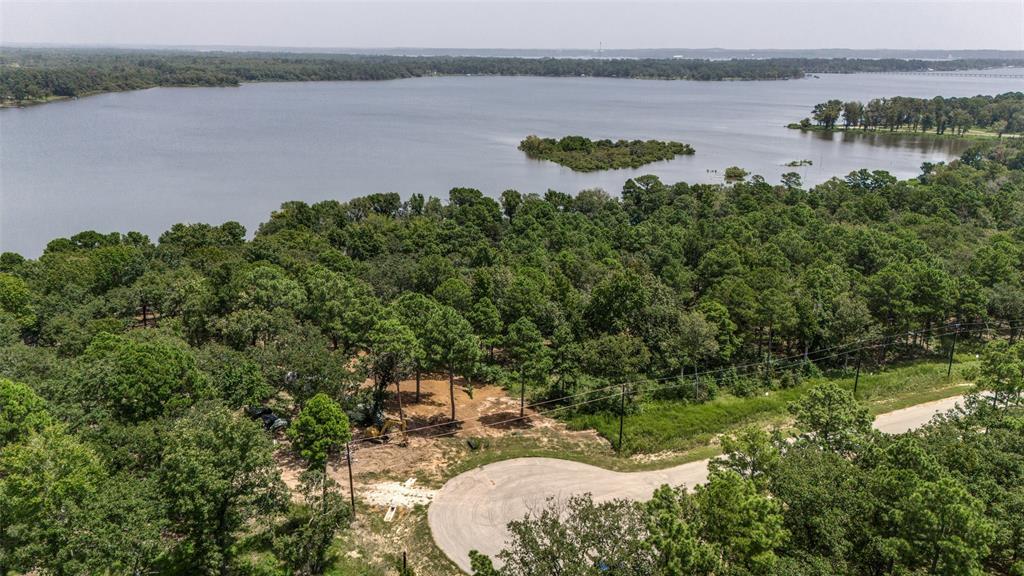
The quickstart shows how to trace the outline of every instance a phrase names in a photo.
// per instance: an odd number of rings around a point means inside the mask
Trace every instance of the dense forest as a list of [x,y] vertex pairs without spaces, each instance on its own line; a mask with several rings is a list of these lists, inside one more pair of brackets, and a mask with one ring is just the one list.
[[1001,137],[1005,134],[1024,134],[1024,92],[1009,92],[994,96],[955,97],[951,98],[936,97],[931,99],[904,97],[874,99],[865,104],[859,101],[844,101],[836,99],[814,105],[811,117],[804,120],[798,125],[803,128],[810,128],[812,119],[815,125],[826,130],[835,130],[841,122],[843,130],[855,129],[924,132],[934,131],[935,135],[950,133],[961,136],[973,128],[985,129]]
[[669,160],[678,155],[694,155],[694,149],[687,144],[675,141],[639,140],[593,140],[580,136],[566,136],[557,140],[553,138],[542,138],[532,135],[521,141],[519,148],[531,158],[551,161],[578,171],[584,172],[623,168],[637,168],[643,165],[658,161]]
[[[176,224],[154,241],[142,234],[86,232],[53,240],[39,259],[0,254],[0,570],[46,574],[245,574],[237,543],[256,526],[269,528],[268,547],[287,573],[320,574],[334,533],[350,521],[342,495],[321,473],[329,455],[382,416],[382,404],[397,382],[427,373],[515,387],[522,383],[529,398],[557,400],[566,394],[800,354],[920,327],[986,322],[1017,334],[1024,316],[1024,140],[1008,139],[972,148],[954,162],[925,165],[919,177],[901,182],[886,172],[861,170],[807,189],[793,172],[776,185],[756,176],[729,185],[667,184],[650,175],[630,180],[616,197],[600,190],[531,194],[508,190],[495,200],[474,189],[452,188],[446,201],[421,195],[374,194],[345,202],[285,203],[249,239],[240,224]],[[855,417],[857,435],[842,433],[828,449],[788,449],[767,472],[724,473],[693,498],[666,490],[654,503],[669,523],[657,556],[672,567],[696,538],[693,554],[752,571],[782,565],[781,574],[969,573],[979,566],[999,574],[1020,573],[1020,421],[985,422],[982,428],[952,425],[907,441],[862,440],[862,416]],[[293,420],[286,433],[292,450],[309,468],[301,487],[306,505],[288,505],[268,433],[241,409],[264,406],[276,413],[254,412],[274,428],[277,414]],[[794,376],[769,372],[747,379],[723,369],[719,381],[678,389],[673,401],[700,404],[717,392],[756,396]],[[1020,346],[986,349],[984,379],[1020,386]],[[912,358],[932,341],[905,335],[885,351],[889,359]],[[594,402],[577,410],[614,411],[619,407]],[[762,522],[739,531],[730,522]],[[690,574],[686,562],[666,574]],[[807,443],[832,442],[818,434]]]
[[648,59],[519,58],[454,56],[427,56],[423,57],[323,54],[114,50],[78,50],[6,48],[0,53],[0,101],[12,105],[105,92],[140,89],[158,86],[233,86],[243,82],[348,80],[381,80],[442,75],[480,75],[577,77],[581,76],[624,78],[711,80],[770,80],[799,78],[808,73],[832,73],[971,69],[1012,65],[1014,60],[955,60],[949,61],[840,59],[734,59],[730,60]]
[[[841,388],[825,385],[790,406],[802,434],[790,443],[778,432],[752,428],[724,439],[725,455],[712,461],[709,482],[691,491],[663,485],[648,502],[615,501],[596,503],[588,494],[554,502],[511,524],[511,543],[499,556],[505,565],[497,571],[485,556],[472,555],[475,576],[582,576],[607,573],[623,576],[873,575],[922,574],[977,576],[985,574],[1020,574],[1024,568],[1024,419],[1021,403],[1024,344],[1012,351],[1003,341],[986,356],[990,370],[982,379],[1002,390],[995,399],[969,398],[966,407],[919,431],[894,437],[872,431],[868,411]],[[1003,389],[999,372],[1016,371],[1012,385]]]

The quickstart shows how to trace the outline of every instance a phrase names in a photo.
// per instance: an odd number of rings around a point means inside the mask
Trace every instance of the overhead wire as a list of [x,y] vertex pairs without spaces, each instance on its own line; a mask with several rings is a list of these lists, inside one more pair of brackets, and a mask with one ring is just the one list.
[[[484,423],[478,421],[476,425],[468,427],[460,426],[471,421],[466,419],[455,419],[404,430],[407,436],[427,430],[442,428],[451,428],[440,433],[416,436],[425,439],[432,439],[484,428],[490,428],[528,419],[533,416],[550,414],[554,412],[571,409],[621,397],[632,385],[671,381],[665,385],[645,388],[641,393],[648,393],[675,388],[694,383],[698,377],[718,374],[728,371],[746,371],[767,366],[774,370],[783,370],[804,365],[808,362],[818,362],[854,353],[877,349],[906,337],[926,335],[931,338],[939,338],[955,334],[996,331],[1002,328],[989,328],[986,322],[940,324],[927,328],[857,340],[852,342],[783,357],[773,358],[769,357],[764,360],[740,365],[732,365],[684,375],[675,375],[653,379],[639,379],[611,384],[599,388],[523,405],[524,409],[528,408],[533,412],[499,421]],[[536,410],[539,407],[616,388],[616,393],[559,406],[546,410]],[[351,440],[348,445],[364,444],[378,439],[365,437]],[[825,356],[818,356],[824,352],[835,352]],[[1011,325],[1024,320],[1010,320]],[[850,348],[868,342],[872,344]],[[947,330],[936,334],[931,334],[940,330]]]

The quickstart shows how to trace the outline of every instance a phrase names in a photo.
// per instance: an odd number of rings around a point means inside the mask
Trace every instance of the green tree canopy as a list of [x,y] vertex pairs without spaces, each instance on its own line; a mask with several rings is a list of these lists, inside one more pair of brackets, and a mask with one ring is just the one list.
[[448,374],[449,380],[451,411],[451,419],[455,421],[456,415],[454,393],[454,376],[457,371],[470,371],[480,356],[480,346],[479,341],[473,332],[470,323],[451,307],[442,305],[433,309],[430,317],[425,320],[427,324],[424,345],[427,354],[439,367],[443,367]]
[[796,417],[796,426],[805,431],[804,439],[831,451],[842,452],[852,451],[863,438],[871,432],[872,419],[867,409],[856,401],[850,392],[832,383],[825,383],[812,388],[803,398],[791,404],[788,411]]
[[304,406],[298,417],[291,424],[287,433],[292,442],[294,448],[308,463],[310,468],[319,470],[325,468],[328,457],[350,440],[351,436],[348,418],[339,405],[325,394],[319,393],[311,398]]
[[786,541],[788,534],[784,528],[780,504],[769,497],[760,493],[752,481],[743,479],[735,472],[727,470],[712,474],[707,484],[697,488],[696,497],[703,512],[704,533],[706,538],[719,546],[722,561],[729,565],[737,565],[756,574],[770,573],[777,560],[776,552]]
[[259,426],[223,408],[193,408],[184,418],[177,421],[167,437],[159,473],[159,486],[166,503],[172,530],[181,537],[176,552],[192,573],[228,575],[235,552],[234,543],[249,520],[270,517],[282,508],[284,487],[273,458],[273,446]]
[[96,496],[105,480],[105,470],[94,452],[58,428],[52,427],[30,435],[22,442],[9,445],[0,450],[0,571],[6,572],[12,568],[21,572],[39,571],[58,574],[64,573],[65,566],[72,566],[82,551],[75,548],[73,535],[80,528],[77,524],[85,508]]
[[10,315],[21,328],[27,328],[36,323],[36,315],[32,306],[32,295],[26,283],[20,277],[0,271],[0,314]]
[[163,414],[179,412],[197,400],[206,396],[208,384],[204,375],[198,368],[192,352],[184,343],[172,338],[159,337],[146,339],[103,333],[96,337],[82,356],[81,380],[78,394],[87,402],[97,401],[122,422],[137,422]]
[[312,469],[302,474],[301,483],[302,505],[293,505],[284,525],[275,536],[273,544],[275,552],[295,574],[305,576],[318,576],[325,573],[332,559],[330,553],[336,534],[351,522],[352,513],[348,503],[331,479],[320,471]]
[[42,399],[27,385],[2,378],[0,378],[0,448],[21,441],[34,432],[38,432],[51,423],[51,418]]

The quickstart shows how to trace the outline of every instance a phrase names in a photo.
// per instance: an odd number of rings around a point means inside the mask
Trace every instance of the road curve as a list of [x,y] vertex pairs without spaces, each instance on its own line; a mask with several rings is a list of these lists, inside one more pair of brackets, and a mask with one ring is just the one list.
[[[647,500],[656,488],[664,484],[693,486],[707,481],[709,460],[701,460],[657,471],[625,473],[616,472],[572,461],[548,458],[518,458],[485,465],[452,478],[439,490],[428,509],[428,523],[437,546],[463,571],[470,573],[469,551],[475,549],[494,558],[504,547],[508,534],[506,527],[510,521],[520,519],[529,511],[543,506],[548,498],[564,498],[574,494],[591,493],[596,501],[605,501],[617,498]],[[926,424],[934,415],[952,409],[963,396],[957,396],[879,415],[875,421],[875,428],[887,433],[902,433]]]

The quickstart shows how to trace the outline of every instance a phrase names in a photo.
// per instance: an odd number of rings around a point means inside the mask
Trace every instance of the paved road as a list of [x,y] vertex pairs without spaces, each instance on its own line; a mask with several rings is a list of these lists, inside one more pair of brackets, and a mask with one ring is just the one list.
[[[590,493],[599,501],[621,498],[640,500],[648,499],[656,488],[664,484],[694,486],[708,480],[708,460],[697,461],[662,470],[645,472],[619,473],[572,461],[547,458],[520,458],[498,462],[477,468],[450,479],[438,492],[428,510],[428,521],[434,540],[442,551],[465,572],[470,572],[468,553],[474,549],[493,557],[503,548],[508,534],[506,528],[508,522],[522,518],[528,511],[544,506],[548,498],[563,498],[573,494]],[[886,433],[902,433],[925,424],[936,414],[951,409],[962,397],[958,396],[880,415],[875,420],[875,427]]]
[[957,403],[963,401],[963,395],[917,405],[887,413],[878,415],[874,422],[875,428],[882,432],[893,434],[901,434],[917,428],[928,422],[934,415],[946,412],[954,408]]

